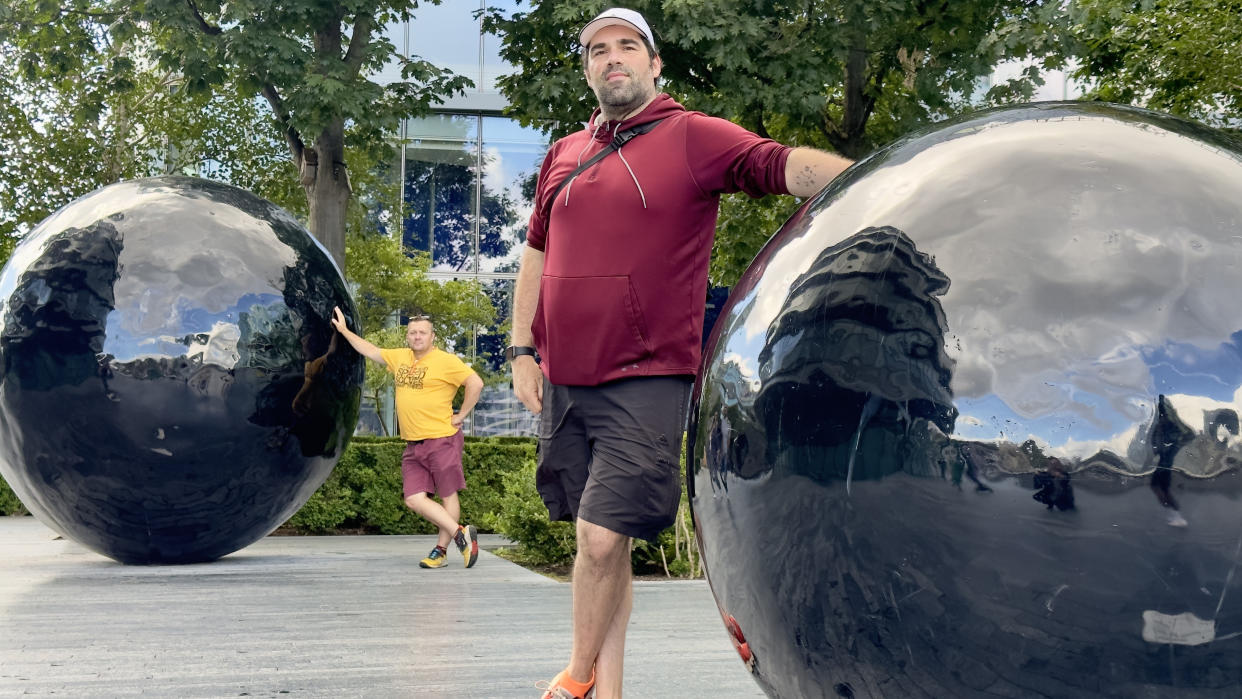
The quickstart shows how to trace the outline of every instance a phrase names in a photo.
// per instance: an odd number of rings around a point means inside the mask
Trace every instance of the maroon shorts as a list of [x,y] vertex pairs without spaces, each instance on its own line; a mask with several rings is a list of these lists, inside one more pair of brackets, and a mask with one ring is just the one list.
[[679,460],[692,380],[689,376],[656,376],[621,380],[598,386],[558,386],[545,380],[541,418],[536,486],[553,520],[570,521],[576,517],[629,537],[653,540],[675,521],[681,493]]
[[447,437],[408,442],[402,457],[403,492],[405,497],[421,492],[432,493],[445,497],[465,488],[462,461],[464,442],[464,432],[460,429],[455,434]]

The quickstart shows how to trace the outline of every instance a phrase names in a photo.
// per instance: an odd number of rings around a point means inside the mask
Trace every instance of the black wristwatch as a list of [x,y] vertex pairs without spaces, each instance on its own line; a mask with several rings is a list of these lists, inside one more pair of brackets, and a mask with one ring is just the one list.
[[533,357],[536,356],[536,351],[534,347],[526,346],[508,346],[505,350],[504,355],[506,361],[512,361],[518,356],[528,355]]

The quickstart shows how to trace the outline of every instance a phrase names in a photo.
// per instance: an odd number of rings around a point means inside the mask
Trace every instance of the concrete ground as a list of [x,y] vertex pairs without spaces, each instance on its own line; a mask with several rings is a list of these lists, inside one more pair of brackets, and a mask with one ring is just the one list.
[[[539,697],[535,681],[552,677],[569,659],[570,588],[487,552],[502,541],[483,536],[484,551],[475,567],[466,571],[455,553],[448,569],[422,570],[416,564],[435,542],[426,536],[270,537],[212,563],[178,566],[123,566],[55,535],[32,517],[0,517],[0,696],[113,697]],[[626,696],[640,699],[763,698],[730,644],[707,585],[701,581],[636,582],[635,607],[628,638]]]

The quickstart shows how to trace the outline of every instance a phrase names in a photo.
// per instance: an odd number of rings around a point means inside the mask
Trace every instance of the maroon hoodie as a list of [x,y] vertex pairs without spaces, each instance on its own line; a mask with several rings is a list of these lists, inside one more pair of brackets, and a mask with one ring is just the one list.
[[[623,122],[601,121],[598,108],[585,129],[553,143],[543,163],[526,241],[545,255],[539,302],[531,327],[544,372],[554,384],[595,385],[622,378],[656,375],[693,375],[698,371],[709,259],[714,237],[720,194],[743,191],[752,196],[787,192],[784,173],[789,148],[758,136],[725,120],[686,110],[666,94],[659,95],[643,112]],[[609,143],[615,132],[658,119],[663,121],[582,172],[549,202],[553,191],[567,175]]]

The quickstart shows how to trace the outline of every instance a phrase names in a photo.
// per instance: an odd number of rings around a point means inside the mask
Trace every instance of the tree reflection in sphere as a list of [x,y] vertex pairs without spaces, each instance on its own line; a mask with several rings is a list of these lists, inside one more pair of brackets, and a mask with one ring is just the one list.
[[196,178],[164,177],[118,183],[87,195],[50,216],[21,242],[0,276],[0,472],[32,514],[67,537],[126,564],[209,561],[257,541],[292,515],[330,474],[357,422],[364,360],[338,337],[328,320],[335,305],[353,317],[353,303],[333,260],[287,212],[241,189]]
[[692,508],[712,590],[734,641],[762,688],[773,697],[1036,697],[1237,696],[1242,690],[1242,524],[1239,418],[1242,391],[1242,149],[1220,133],[1158,113],[1097,103],[1047,103],[977,113],[909,137],[861,162],[802,208],[762,250],[731,295],[709,342],[694,400],[688,461]]

